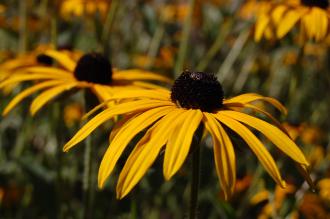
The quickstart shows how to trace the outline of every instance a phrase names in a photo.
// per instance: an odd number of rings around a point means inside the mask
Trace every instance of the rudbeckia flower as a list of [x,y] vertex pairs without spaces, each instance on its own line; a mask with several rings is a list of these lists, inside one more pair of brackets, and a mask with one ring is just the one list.
[[72,15],[76,16],[91,15],[95,15],[96,13],[100,13],[100,15],[104,17],[106,15],[108,8],[110,5],[110,1],[106,0],[62,0],[60,7],[60,13],[63,17],[68,18],[72,16]]
[[329,32],[329,27],[330,11],[329,4],[328,0],[289,0],[285,1],[279,1],[281,2],[272,1],[268,2],[269,8],[261,12],[258,16],[256,25],[255,38],[258,42],[270,27],[275,31],[274,35],[279,39],[283,38],[289,31],[293,29],[295,25],[300,24],[300,31],[303,37],[317,41],[323,40],[327,36]]
[[52,63],[49,62],[51,62],[50,58],[49,58],[44,55],[41,54],[52,47],[49,45],[43,45],[39,46],[34,50],[30,52],[24,53],[26,54],[21,54],[14,58],[10,59],[7,60],[0,64],[0,81],[21,68],[44,64],[47,65]]
[[[282,178],[274,160],[264,145],[248,127],[255,129],[262,133],[284,153],[301,165],[307,167],[308,163],[300,149],[281,128],[277,127],[278,122],[266,111],[252,104],[255,101],[263,101],[269,103],[285,113],[286,109],[275,99],[251,93],[225,99],[221,85],[213,74],[185,71],[175,82],[171,91],[163,89],[146,90],[138,93],[127,91],[113,95],[113,99],[125,97],[135,98],[130,101],[120,103],[99,113],[81,128],[76,134],[64,147],[65,152],[88,136],[97,127],[109,119],[119,114],[127,115],[123,121],[115,127],[110,137],[110,144],[101,162],[98,177],[98,187],[102,188],[106,180],[112,172],[115,165],[130,141],[141,131],[146,130],[144,135],[134,148],[120,174],[117,186],[117,198],[124,198],[144,175],[164,148],[165,151],[163,169],[164,178],[168,181],[180,169],[191,150],[192,139],[199,126],[204,125],[212,138],[216,171],[226,198],[230,197],[234,190],[236,178],[236,160],[233,143],[228,133],[227,128],[238,134],[244,140],[260,161],[266,170],[280,186],[285,187],[285,183]],[[241,111],[247,109],[262,113],[274,121],[276,126]]]
[[10,85],[30,81],[36,82],[35,84],[16,95],[6,107],[2,114],[5,115],[25,98],[38,91],[43,91],[34,100],[29,108],[32,115],[33,115],[50,100],[56,96],[68,90],[85,88],[89,89],[102,101],[111,97],[111,95],[123,89],[138,89],[148,87],[153,87],[153,85],[138,81],[145,80],[157,80],[167,82],[171,82],[168,78],[149,72],[134,69],[121,71],[112,68],[109,61],[103,56],[97,53],[88,53],[75,60],[75,56],[69,55],[66,51],[61,52],[54,50],[49,50],[43,53],[48,57],[57,62],[58,67],[46,66],[36,66],[22,69],[1,82],[0,89]]

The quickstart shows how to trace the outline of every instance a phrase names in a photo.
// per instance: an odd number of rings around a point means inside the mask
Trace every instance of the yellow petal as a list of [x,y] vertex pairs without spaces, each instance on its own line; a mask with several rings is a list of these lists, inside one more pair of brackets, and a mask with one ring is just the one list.
[[295,143],[284,133],[276,127],[266,122],[254,117],[250,116],[246,114],[234,111],[220,111],[218,114],[222,116],[223,115],[227,116],[233,119],[237,120],[246,124],[256,129],[262,133],[282,151],[294,160],[299,163],[306,165],[308,165],[308,163],[305,157],[301,151]]
[[266,14],[261,14],[258,18],[257,23],[256,21],[255,33],[254,38],[256,42],[260,41],[264,33],[266,28],[270,21],[270,17]]
[[117,198],[121,199],[131,191],[131,190],[139,181],[141,179],[157,157],[161,148],[165,145],[168,139],[169,134],[173,131],[172,127],[178,123],[177,117],[179,117],[183,110],[175,110],[170,113],[164,117],[151,128],[139,142],[135,147],[126,162],[120,174],[116,190],[117,190]]
[[98,96],[102,96],[101,99],[105,99],[102,103],[96,106],[86,114],[84,115],[83,120],[93,114],[100,109],[106,106],[111,102],[115,100],[122,99],[132,99],[136,98],[140,99],[145,98],[152,99],[168,101],[166,105],[173,105],[175,104],[168,100],[170,99],[170,95],[169,91],[165,90],[154,90],[132,89],[127,89],[123,88],[116,91],[113,87],[111,91],[104,91],[104,90],[106,86],[97,86],[93,85],[94,90]]
[[71,138],[69,142],[66,143],[63,149],[66,152],[75,145],[84,139],[101,124],[117,115],[128,113],[132,113],[149,109],[168,105],[168,103],[163,101],[147,100],[139,100],[135,101],[119,104],[105,110],[98,114],[88,122]]
[[187,110],[184,114],[176,119],[183,121],[181,125],[181,123],[175,127],[170,137],[166,147],[164,160],[164,164],[163,171],[165,179],[168,180],[177,172],[184,162],[188,154],[191,144],[193,136],[200,123],[203,116],[202,111],[193,109],[191,110]]
[[71,72],[73,72],[76,66],[76,65],[75,61],[70,58],[67,54],[54,50],[48,50],[43,54],[45,54],[53,58],[54,59],[64,67]]
[[272,19],[272,20],[276,26],[280,23],[283,16],[283,15],[287,9],[288,9],[286,5],[278,5],[273,11],[271,15]]
[[212,137],[213,143],[215,164],[219,180],[224,192],[226,200],[230,198],[234,191],[236,180],[236,163],[235,165],[236,160],[233,146],[231,141],[229,137],[226,132],[221,125],[212,115],[208,113],[204,113],[206,120],[205,125]]
[[303,15],[306,11],[304,10],[293,10],[295,9],[288,11],[283,17],[283,18],[277,27],[277,31],[276,33],[278,38],[281,38],[288,33],[299,20]]
[[98,179],[98,183],[99,189],[103,187],[105,181],[111,173],[113,169],[119,158],[129,142],[140,132],[149,126],[154,122],[171,111],[172,107],[164,106],[166,107],[159,107],[145,112],[137,116],[130,120],[126,123],[122,125],[115,136],[107,149],[103,158],[99,170]]
[[129,69],[131,70],[126,70],[114,71],[113,74],[113,79],[116,80],[156,80],[165,82],[170,83],[172,83],[172,80],[164,76],[150,72],[136,69]]
[[274,118],[271,114],[259,107],[255,106],[251,104],[242,104],[234,103],[232,104],[226,104],[226,107],[235,111],[236,111],[236,108],[247,108],[252,110],[256,112],[262,113],[263,114],[271,120],[279,129],[285,133],[291,138],[288,132],[277,119]]
[[0,89],[2,89],[7,86],[13,84],[20,83],[26,81],[35,80],[52,79],[58,79],[60,78],[56,75],[40,74],[14,74],[16,75],[12,76],[5,80],[0,83]]
[[260,141],[250,130],[240,123],[235,120],[231,118],[221,114],[221,115],[216,114],[215,117],[221,122],[238,134],[248,145],[255,154],[259,160],[266,170],[270,175],[277,183],[283,187],[285,187],[285,182],[283,181],[278,169],[274,160],[263,144]]
[[266,97],[253,93],[249,93],[247,94],[243,94],[229,99],[225,99],[224,101],[224,105],[226,105],[228,103],[240,103],[244,104],[249,103],[256,101],[264,101],[272,105],[282,112],[282,113],[287,114],[287,110],[280,102],[275,99],[270,97]]
[[143,88],[154,89],[164,89],[164,87],[157,85],[153,84],[140,81],[133,81],[132,84],[133,85]]
[[4,116],[8,114],[15,106],[25,98],[30,95],[37,91],[45,88],[54,86],[60,84],[64,83],[60,81],[55,81],[51,80],[53,81],[48,81],[37,84],[31,87],[26,89],[14,97],[6,107],[3,112],[2,115]]
[[61,83],[61,85],[59,85],[53,88],[47,90],[43,92],[36,98],[35,98],[30,107],[30,113],[34,116],[36,112],[49,101],[56,96],[63,92],[67,90],[69,90],[76,86],[77,84],[76,82],[72,82],[70,83]]
[[25,72],[27,72],[27,74],[43,74],[56,75],[60,77],[67,77],[72,78],[73,76],[73,74],[72,73],[61,69],[50,67],[43,67],[37,66],[39,67],[29,67],[24,69]]

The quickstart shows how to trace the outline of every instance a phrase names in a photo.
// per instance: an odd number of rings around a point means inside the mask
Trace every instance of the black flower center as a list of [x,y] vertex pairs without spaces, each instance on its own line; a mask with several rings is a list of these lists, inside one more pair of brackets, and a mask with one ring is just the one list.
[[315,7],[319,7],[324,9],[328,8],[329,4],[328,0],[301,0],[301,2],[303,5],[313,7],[313,6]]
[[53,59],[49,56],[44,54],[40,54],[38,55],[37,55],[36,59],[39,64],[42,64],[47,66],[51,66],[53,63]]
[[189,109],[199,109],[206,112],[212,112],[222,107],[222,104],[224,95],[223,90],[221,84],[217,80],[214,74],[200,72],[196,72],[184,71],[176,80],[172,88],[171,95],[171,100],[175,103],[181,107]]
[[102,54],[96,53],[89,53],[84,55],[78,60],[74,73],[75,78],[80,81],[85,81],[98,84],[109,85],[112,81],[112,68],[110,63],[108,59],[103,56]]

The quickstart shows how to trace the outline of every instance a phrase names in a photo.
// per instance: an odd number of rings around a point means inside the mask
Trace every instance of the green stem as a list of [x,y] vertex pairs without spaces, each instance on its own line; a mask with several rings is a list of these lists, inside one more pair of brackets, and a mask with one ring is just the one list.
[[196,70],[197,69],[199,71],[204,71],[207,67],[209,63],[212,59],[218,52],[221,49],[224,42],[226,38],[230,32],[233,21],[231,20],[230,20],[222,24],[222,26],[221,29],[218,34],[216,39],[209,49],[206,54],[201,60],[197,66]]
[[101,42],[103,46],[103,49],[105,53],[108,53],[108,39],[110,35],[111,29],[112,28],[115,17],[119,4],[120,1],[118,0],[112,0],[109,9],[105,22],[101,37]]
[[[85,141],[84,162],[83,183],[83,191],[84,195],[83,202],[84,202],[83,217],[85,219],[90,219],[92,218],[93,206],[93,196],[94,194],[92,176],[93,171],[92,156],[93,156],[92,139],[90,135]],[[95,96],[88,90],[87,89],[84,95],[85,101],[85,111],[89,111],[91,109],[95,106],[97,101],[96,100]]]
[[52,9],[51,8],[51,13],[50,28],[50,41],[52,45],[53,45],[56,50],[57,46],[58,30],[58,19],[59,3],[56,1],[52,2],[51,0],[50,5]]
[[150,46],[148,52],[148,56],[150,59],[150,61],[148,61],[145,67],[146,68],[148,69],[149,68],[154,64],[155,58],[157,56],[157,52],[158,52],[162,37],[163,37],[165,30],[163,22],[160,24],[159,24],[152,39],[150,43]]
[[194,152],[192,156],[192,180],[190,194],[191,192],[190,203],[190,208],[189,217],[190,219],[194,219],[197,218],[198,202],[199,181],[200,177],[200,147],[198,146]]
[[92,188],[91,184],[92,174],[92,158],[91,160],[92,154],[92,148],[91,141],[90,137],[88,137],[85,142],[84,161],[84,170],[83,183],[84,201],[83,199],[84,204],[83,217],[85,219],[89,219],[93,217],[91,217],[92,209]]
[[25,53],[27,50],[28,32],[27,31],[27,8],[28,0],[23,0],[19,1],[20,20],[19,35],[19,52],[21,53]]
[[185,18],[182,36],[181,39],[177,61],[175,67],[175,78],[177,78],[180,74],[183,69],[183,67],[187,52],[189,37],[191,29],[192,24],[192,20],[193,10],[195,0],[189,0],[189,12],[186,18]]
[[220,81],[223,82],[229,74],[232,67],[234,63],[238,57],[242,50],[242,49],[246,42],[250,33],[250,30],[248,29],[246,30],[241,32],[239,36],[236,40],[232,48],[228,54],[226,58],[220,67],[218,71],[217,75],[220,76]]
[[200,143],[202,138],[203,130],[204,129],[203,125],[200,125],[198,129],[196,130],[191,147],[192,152],[193,150],[192,159],[192,180],[191,184],[190,193],[189,219],[195,219],[197,218],[198,206],[198,196],[200,180],[200,160],[201,150]]

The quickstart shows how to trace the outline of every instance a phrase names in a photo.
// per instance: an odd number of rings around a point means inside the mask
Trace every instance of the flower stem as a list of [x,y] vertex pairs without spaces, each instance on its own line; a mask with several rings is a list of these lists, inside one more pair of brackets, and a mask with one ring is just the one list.
[[92,164],[91,160],[92,154],[91,140],[89,136],[85,142],[84,161],[84,166],[83,187],[84,197],[83,201],[84,203],[83,218],[86,219],[91,218],[92,206],[92,188],[91,184],[92,172],[92,167],[91,169]]
[[[93,195],[94,197],[93,190],[92,172],[93,174],[92,168],[93,170],[92,157],[93,155],[92,140],[90,135],[85,141],[84,162],[83,183],[83,195],[84,193],[83,202],[84,207],[83,212],[83,218],[86,219],[90,219],[92,218],[93,206]],[[84,95],[85,103],[85,111],[89,111],[90,110],[96,105],[97,101],[94,95],[88,90],[87,89]]]
[[190,208],[189,217],[190,219],[194,219],[197,218],[198,200],[199,181],[200,175],[200,147],[197,147],[195,151],[192,156],[192,178],[191,189],[190,194],[191,192],[190,203]]
[[181,39],[180,47],[179,48],[179,52],[177,60],[175,67],[175,78],[178,77],[183,69],[183,67],[187,51],[188,46],[189,36],[191,28],[192,22],[193,9],[195,0],[189,0],[189,11],[187,17],[185,18],[182,36]]
[[109,5],[109,10],[106,17],[104,27],[102,31],[101,40],[101,42],[103,46],[104,53],[107,54],[109,53],[109,45],[108,47],[109,42],[108,41],[111,31],[115,17],[119,4],[120,1],[118,0],[112,0],[110,6]]
[[233,20],[231,18],[230,20],[223,23],[219,32],[216,39],[209,49],[206,54],[201,60],[197,66],[196,69],[203,72],[207,68],[209,63],[220,50],[222,47],[223,43],[224,43],[226,38],[230,32],[231,28],[233,24]]
[[195,219],[197,218],[198,206],[198,196],[200,180],[200,159],[201,149],[200,144],[202,137],[203,131],[203,127],[201,124],[200,126],[195,133],[192,144],[192,147],[191,147],[193,151],[192,156],[192,178],[190,194],[189,219]]
[[19,52],[21,53],[25,53],[27,49],[28,38],[27,25],[27,14],[28,8],[27,10],[28,5],[26,4],[28,4],[27,0],[21,0],[19,3],[19,11],[20,15],[19,20],[20,21],[19,26]]

